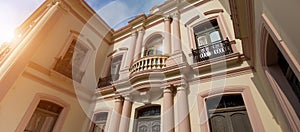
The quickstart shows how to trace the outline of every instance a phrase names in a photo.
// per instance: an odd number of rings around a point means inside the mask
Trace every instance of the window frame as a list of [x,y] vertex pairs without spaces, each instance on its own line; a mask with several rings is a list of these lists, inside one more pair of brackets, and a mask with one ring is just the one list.
[[99,78],[104,78],[110,75],[110,68],[113,58],[115,58],[119,56],[122,56],[121,65],[120,64],[119,74],[125,70],[126,70],[125,65],[125,61],[129,61],[127,60],[126,60],[128,53],[127,55],[128,49],[129,48],[119,48],[109,53],[108,54],[105,60],[105,66],[104,66],[100,76]]
[[16,127],[16,131],[24,131],[38,105],[41,100],[43,100],[51,102],[60,106],[63,107],[63,108],[58,117],[54,126],[53,131],[61,131],[65,122],[65,120],[70,109],[70,104],[69,104],[63,100],[55,96],[43,93],[37,93],[28,107],[24,115],[17,128]]
[[[291,88],[282,73],[281,69],[280,69],[278,64],[275,66],[268,66],[267,49],[269,36],[273,40],[275,45],[281,53],[293,72],[294,72],[295,76],[300,80],[300,67],[294,56],[291,52],[286,45],[287,45],[283,39],[280,36],[276,29],[268,18],[265,14],[262,14],[260,25],[259,43],[260,53],[260,63],[262,67],[263,72],[263,76],[267,79],[269,85],[274,93],[277,100],[285,117],[288,122],[290,128],[295,131],[300,130],[300,126],[297,124],[300,124],[300,121],[298,117],[296,112],[297,112],[293,107],[287,96],[282,92],[280,85],[285,87],[289,90],[291,90]],[[276,78],[279,78],[283,81],[279,82],[276,82]],[[290,99],[293,96],[289,95],[288,95]],[[296,100],[298,100],[297,97]],[[296,102],[291,102],[294,103]]]
[[[226,125],[228,126],[229,130],[233,130],[234,128],[234,124],[233,124],[231,119],[228,119],[228,114],[233,113],[239,113],[237,114],[243,113],[247,113],[244,115],[247,115],[247,119],[248,119],[251,130],[249,131],[253,131],[253,129],[250,122],[248,113],[247,109],[245,105],[245,102],[241,94],[235,94],[231,93],[231,94],[211,95],[213,96],[208,97],[205,99],[205,103],[206,107],[208,106],[208,103],[207,101],[211,99],[217,98],[220,102],[218,102],[218,104],[209,104],[210,105],[215,105],[216,107],[216,108],[211,109],[207,108],[207,109],[208,113],[208,119],[210,130],[212,129],[211,119],[209,118],[219,115],[227,115],[225,119],[229,120],[231,121],[226,122],[225,126]],[[222,100],[224,96],[225,97],[228,99],[228,96],[231,97],[237,96],[236,95],[240,96],[243,104],[239,104],[235,106],[230,106],[228,107],[224,101],[226,101],[227,100]],[[220,106],[221,103],[225,104],[224,105],[224,107],[218,108],[217,107]],[[209,103],[217,103],[215,102],[213,101]],[[224,102],[221,102],[222,101]]]
[[253,98],[252,93],[251,95],[250,87],[241,85],[232,85],[234,86],[229,86],[217,88],[214,88],[213,94],[211,90],[207,90],[199,93],[197,97],[198,106],[198,110],[200,121],[199,125],[201,130],[201,132],[210,132],[209,125],[207,110],[206,103],[206,99],[212,97],[220,95],[241,94],[246,108],[246,109],[253,131],[262,131],[266,130],[264,128]]
[[102,124],[104,124],[104,127],[103,131],[106,131],[108,127],[107,128],[109,115],[110,114],[109,111],[98,111],[94,113],[91,119],[92,119],[89,126],[91,126],[89,128],[89,132],[93,132],[93,128],[94,130],[93,126],[94,128],[97,124],[101,124],[98,122],[102,122],[100,121],[94,121],[95,116],[98,114],[103,113],[107,113],[107,117],[105,121],[106,122]]
[[162,115],[162,109],[161,105],[157,104],[150,104],[142,106],[141,106],[135,109],[134,117],[133,128],[133,132],[136,132],[138,125],[137,127],[138,119],[138,114],[139,114],[138,112],[143,109],[154,107],[160,107],[160,115],[158,116],[153,117],[151,116],[143,117],[140,119],[146,119],[144,120],[151,119],[155,119],[159,118],[160,120],[160,130],[162,130],[162,121],[161,123]]
[[[195,46],[197,45],[196,42],[197,41],[195,37],[195,35],[194,28],[198,26],[202,25],[210,21],[215,20],[217,21],[219,28],[221,34],[220,34],[222,38],[220,39],[225,40],[227,36],[228,38],[232,39],[229,33],[228,35],[226,31],[227,29],[223,26],[224,24],[222,23],[224,23],[221,16],[218,13],[218,15],[207,18],[198,22],[194,24],[190,25],[187,26],[189,32],[190,40],[191,38],[190,43],[190,49],[194,49],[198,48]],[[235,49],[236,48],[233,48],[234,46],[232,45],[232,48]]]
[[[69,78],[68,75],[66,75],[54,69],[58,62],[61,61],[65,58],[66,54],[70,48],[74,40],[75,42],[74,51],[75,49],[77,44],[78,44],[86,49],[87,49],[87,51],[84,58],[82,62],[79,66],[74,67],[73,64],[73,59],[74,61],[73,54],[71,59],[72,65],[71,63],[72,68],[78,68],[79,72],[82,74],[78,80],[75,79],[76,82],[81,83],[81,81],[84,75],[91,57],[96,48],[94,47],[92,43],[89,42],[88,38],[76,31],[71,30],[69,36],[64,43],[64,45],[63,47],[56,57],[55,56],[56,61],[53,65],[53,70]],[[73,73],[73,70],[72,71]]]
[[[144,45],[143,48],[144,46],[144,52],[143,56],[145,57],[147,56],[163,55],[164,53],[164,39],[162,35],[160,34],[152,34],[154,35],[150,36],[152,38],[148,38],[148,39]],[[152,42],[156,39],[160,39],[159,40],[160,43],[156,43]],[[153,52],[153,53],[154,54],[150,55],[148,53],[151,49]],[[158,52],[160,47],[161,49],[160,54],[157,54],[157,50]]]
[[88,126],[86,130],[86,131],[90,132],[91,130],[91,128],[93,124],[93,119],[95,114],[103,112],[107,112],[108,114],[104,130],[105,132],[108,131],[109,126],[110,122],[111,115],[112,109],[108,108],[98,108],[92,113],[93,114],[88,117],[90,117],[89,122],[87,126]]

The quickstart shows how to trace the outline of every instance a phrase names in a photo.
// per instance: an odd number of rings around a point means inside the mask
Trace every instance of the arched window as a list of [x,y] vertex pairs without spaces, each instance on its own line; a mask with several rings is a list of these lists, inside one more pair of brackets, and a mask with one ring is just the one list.
[[160,120],[161,110],[161,106],[157,105],[152,105],[150,106],[144,107],[140,109],[137,110],[136,115],[135,132],[160,132]]
[[249,132],[253,131],[249,120],[245,105],[242,97],[241,94],[233,94],[231,95],[224,95],[212,97],[207,99],[206,101],[206,105],[208,113],[210,130],[213,132],[224,131],[238,131]]
[[63,109],[64,108],[60,106],[51,102],[43,100],[42,99],[39,103],[32,116],[24,131],[27,132],[41,132],[39,131],[46,132],[51,132],[53,129],[60,114]]
[[161,35],[160,35],[158,36],[157,36],[153,38],[147,43],[145,47],[145,51],[144,55],[147,56],[157,55],[161,55],[163,50],[163,46],[162,48],[163,44],[162,46],[163,39]]
[[300,107],[300,82],[296,75],[296,72],[291,68],[291,64],[289,64],[286,58],[283,54],[281,50],[280,51],[274,40],[270,35],[267,35],[266,40],[266,44],[265,48],[266,52],[264,53],[265,55],[265,66],[268,70],[269,76],[267,76],[273,80],[272,84],[275,81],[277,87],[280,92],[281,90],[285,97],[286,96],[287,100],[291,105],[295,111],[299,119],[300,117],[300,111],[299,113]]

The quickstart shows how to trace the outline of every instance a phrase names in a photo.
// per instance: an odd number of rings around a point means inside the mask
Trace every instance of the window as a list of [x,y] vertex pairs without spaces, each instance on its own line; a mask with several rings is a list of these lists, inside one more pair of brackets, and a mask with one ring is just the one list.
[[201,24],[194,27],[193,28],[196,45],[196,49],[192,50],[193,58],[194,56],[194,61],[198,62],[212,58],[232,53],[233,52],[230,43],[228,39],[224,41],[220,31],[220,28],[216,19],[211,20]]
[[58,118],[60,114],[63,109],[63,107],[48,101],[41,100],[38,105],[31,118],[24,131],[25,132],[52,132],[53,129]]
[[222,38],[219,26],[218,27],[218,23],[216,19],[214,19],[200,25],[193,28],[196,41],[197,46],[201,46],[214,43],[219,41],[223,39]]
[[104,132],[106,123],[108,116],[108,112],[102,112],[94,114],[92,125],[91,124],[90,131],[88,132]]
[[152,106],[145,107],[138,110],[137,109],[136,118],[135,132],[160,132],[160,123],[161,107],[159,105],[155,106],[152,105]]
[[121,63],[122,61],[123,55],[119,55],[119,56],[113,58],[111,62],[110,73],[110,75],[113,81],[118,80],[119,76],[119,72],[121,67]]
[[68,77],[78,82],[81,82],[82,77],[84,73],[81,69],[82,64],[83,64],[87,54],[88,50],[88,48],[83,45],[75,40],[73,40],[70,46],[63,57],[60,58],[57,62],[54,68],[54,70],[55,70]]
[[269,69],[271,74],[278,85],[281,91],[283,92],[290,103],[295,110],[298,116],[299,119],[300,117],[300,112],[297,110],[300,110],[300,84],[299,80],[296,76],[294,71],[292,70],[290,65],[276,45],[272,37],[268,36],[266,48],[266,64]]
[[110,63],[110,66],[109,64],[107,71],[109,71],[105,74],[107,74],[106,77],[103,77],[99,79],[98,84],[98,88],[104,87],[108,86],[112,84],[112,81],[115,81],[119,79],[119,74],[121,66],[123,55],[118,55],[120,56],[113,57],[113,58]]
[[226,132],[239,132],[237,131],[249,132],[253,131],[249,120],[242,96],[239,94],[235,95],[227,95],[212,97],[207,99],[206,101],[206,105],[208,113],[210,130],[213,132],[225,131]]
[[156,37],[150,40],[149,43],[148,42],[145,48],[145,56],[160,55],[161,55],[163,50],[162,47],[162,40],[163,42],[162,36],[158,36],[160,37]]

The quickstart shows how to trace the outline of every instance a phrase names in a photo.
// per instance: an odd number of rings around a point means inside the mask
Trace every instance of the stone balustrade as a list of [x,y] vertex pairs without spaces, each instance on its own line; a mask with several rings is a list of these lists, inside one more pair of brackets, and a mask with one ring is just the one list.
[[168,57],[169,56],[161,55],[154,55],[152,56],[146,56],[134,62],[130,68],[131,69],[129,69],[131,73],[133,73],[141,71],[157,69],[161,69],[165,67],[166,67],[166,61]]

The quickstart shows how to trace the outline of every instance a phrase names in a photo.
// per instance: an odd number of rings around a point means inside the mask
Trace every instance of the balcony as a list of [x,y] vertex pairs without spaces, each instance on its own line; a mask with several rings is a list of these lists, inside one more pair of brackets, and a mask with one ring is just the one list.
[[116,75],[110,75],[106,77],[100,78],[98,82],[98,87],[96,88],[100,88],[105,87],[111,85],[112,85],[112,83],[113,81],[118,79],[119,78],[119,74],[114,74]]
[[151,56],[146,56],[137,61],[133,63],[129,70],[130,70],[131,74],[142,71],[158,69],[162,69],[162,68],[166,67],[166,61],[168,57],[169,56],[161,55],[155,55]]
[[84,72],[79,70],[80,69],[76,67],[71,65],[69,61],[64,61],[64,60],[60,58],[57,62],[54,68],[54,70],[64,75],[69,78],[74,80],[80,83],[82,78],[84,74]]
[[199,62],[213,58],[229,54],[233,53],[232,46],[231,48],[230,42],[227,38],[226,40],[215,42],[211,44],[208,44],[197,47],[197,49],[192,49],[193,59],[194,57],[194,62]]

